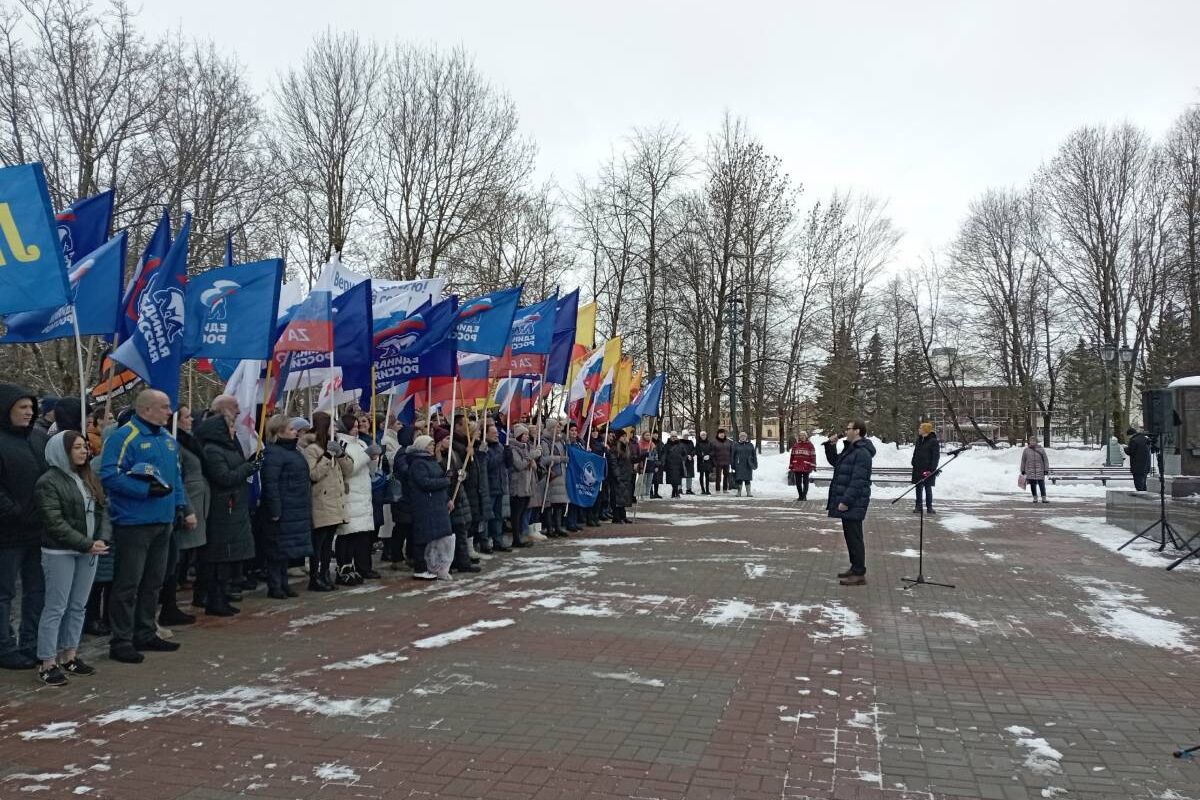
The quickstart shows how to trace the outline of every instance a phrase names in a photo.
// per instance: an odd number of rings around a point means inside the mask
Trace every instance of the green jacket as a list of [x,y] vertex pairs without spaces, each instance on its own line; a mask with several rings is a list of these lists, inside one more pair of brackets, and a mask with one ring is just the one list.
[[40,546],[50,549],[74,550],[83,553],[90,551],[94,539],[111,541],[111,526],[107,507],[97,502],[95,512],[95,537],[90,539],[87,534],[86,515],[83,496],[73,478],[56,468],[48,469],[38,480],[35,488],[37,509],[43,525]]

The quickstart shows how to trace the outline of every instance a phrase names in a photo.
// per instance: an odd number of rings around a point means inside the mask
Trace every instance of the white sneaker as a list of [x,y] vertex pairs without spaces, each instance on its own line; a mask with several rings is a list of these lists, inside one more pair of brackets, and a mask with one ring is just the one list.
[[168,640],[173,638],[173,631],[160,625],[156,627],[157,629],[156,633],[159,638],[164,640]]
[[414,573],[413,578],[420,580],[436,580],[438,576],[434,573],[427,571],[422,572]]

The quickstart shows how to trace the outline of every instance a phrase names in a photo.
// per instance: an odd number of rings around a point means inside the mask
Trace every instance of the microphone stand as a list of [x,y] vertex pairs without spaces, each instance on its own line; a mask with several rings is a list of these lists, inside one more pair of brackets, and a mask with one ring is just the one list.
[[[956,588],[953,584],[935,582],[926,579],[923,572],[924,533],[925,505],[918,504],[919,518],[919,540],[917,577],[913,578],[902,578],[902,583],[908,584],[904,589],[911,589],[917,585],[930,585],[948,588]],[[962,447],[948,454],[948,460],[940,464],[938,468],[915,483],[907,490],[891,502],[895,504],[914,491],[917,487],[925,485],[934,480],[950,464],[969,448]]]

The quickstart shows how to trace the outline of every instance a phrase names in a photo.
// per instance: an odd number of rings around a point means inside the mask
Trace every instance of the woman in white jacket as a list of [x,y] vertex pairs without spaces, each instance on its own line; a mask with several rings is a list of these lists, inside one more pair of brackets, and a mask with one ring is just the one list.
[[341,428],[336,439],[344,445],[346,453],[352,465],[345,482],[346,488],[345,508],[347,521],[338,528],[335,544],[335,553],[338,566],[337,582],[342,585],[360,584],[364,579],[381,577],[372,568],[371,562],[370,541],[374,526],[374,513],[370,470],[371,460],[365,445],[359,438],[359,422],[355,414],[345,414],[341,420]]

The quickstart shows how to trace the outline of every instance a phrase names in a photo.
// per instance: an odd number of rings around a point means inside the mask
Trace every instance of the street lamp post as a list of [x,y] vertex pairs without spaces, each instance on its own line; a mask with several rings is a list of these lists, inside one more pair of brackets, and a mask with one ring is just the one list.
[[1122,364],[1127,367],[1134,361],[1135,352],[1132,348],[1125,346],[1118,348],[1114,345],[1106,344],[1101,347],[1100,352],[1104,374],[1104,417],[1102,428],[1101,442],[1105,452],[1105,466],[1120,466],[1120,463],[1113,463],[1109,445],[1110,440],[1116,431],[1110,433],[1109,428],[1111,422],[1110,398],[1113,386],[1110,377],[1110,366],[1114,370],[1116,381],[1120,381]]

